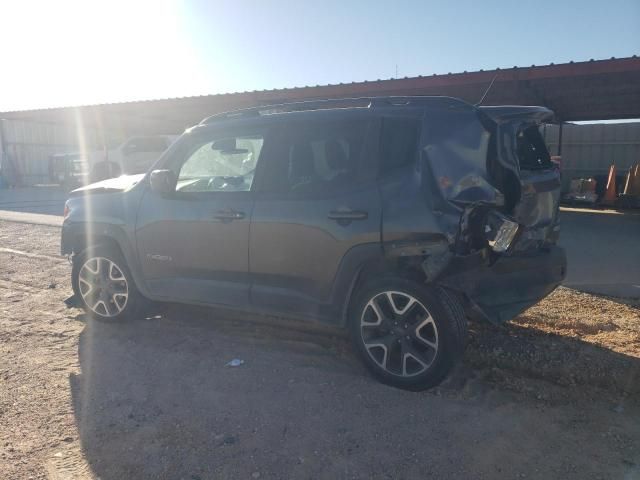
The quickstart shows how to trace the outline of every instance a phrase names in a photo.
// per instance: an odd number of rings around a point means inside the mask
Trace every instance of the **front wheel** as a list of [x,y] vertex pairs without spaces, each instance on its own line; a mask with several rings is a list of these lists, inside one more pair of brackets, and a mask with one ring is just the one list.
[[384,383],[400,388],[412,390],[423,390],[436,386],[444,379],[462,356],[466,340],[466,320],[462,306],[458,300],[441,288],[430,286],[398,277],[387,277],[366,282],[358,291],[350,310],[349,327],[352,340],[365,364],[375,377]]
[[117,321],[128,319],[136,314],[141,303],[142,299],[134,283],[124,258],[117,249],[108,247],[90,247],[74,257],[72,272],[72,283],[73,289],[84,310],[92,317],[100,320]]

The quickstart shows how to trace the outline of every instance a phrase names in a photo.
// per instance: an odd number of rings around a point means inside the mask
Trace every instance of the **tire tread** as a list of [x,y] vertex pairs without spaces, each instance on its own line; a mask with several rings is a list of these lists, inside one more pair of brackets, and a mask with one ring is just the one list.
[[[365,281],[354,295],[354,300],[349,309],[349,329],[353,343],[369,371],[382,382],[398,388],[414,391],[420,391],[434,387],[444,380],[463,355],[466,344],[467,322],[462,303],[455,295],[438,286],[415,281],[401,276],[386,275]],[[440,354],[440,359],[429,374],[423,374],[410,378],[394,376],[383,370],[370,359],[368,354],[362,345],[359,314],[361,308],[372,294],[381,291],[394,289],[407,291],[416,296],[422,301],[439,323],[438,327],[441,331],[443,345],[447,345],[447,349]]]
[[460,355],[465,351],[468,329],[468,323],[462,303],[457,299],[453,293],[441,287],[437,287],[436,292],[443,306],[446,310],[455,327],[454,331],[456,334],[456,342],[459,348]]

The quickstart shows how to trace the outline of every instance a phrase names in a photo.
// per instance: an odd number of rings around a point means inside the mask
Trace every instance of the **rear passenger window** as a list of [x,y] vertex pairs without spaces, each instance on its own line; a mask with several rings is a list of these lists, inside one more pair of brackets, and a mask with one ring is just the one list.
[[368,122],[363,121],[333,122],[329,124],[317,122],[310,122],[298,126],[288,127],[279,146],[274,163],[266,172],[265,191],[274,192],[318,195],[347,188],[357,179],[359,167],[361,165]]
[[390,117],[383,120],[381,140],[381,157],[380,174],[382,175],[401,167],[413,163],[416,158],[420,122],[416,119],[408,118],[396,118]]

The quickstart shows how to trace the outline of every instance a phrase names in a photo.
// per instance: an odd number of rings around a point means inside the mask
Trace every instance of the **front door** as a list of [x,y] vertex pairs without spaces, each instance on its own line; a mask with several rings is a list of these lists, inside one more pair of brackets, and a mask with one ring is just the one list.
[[331,305],[334,282],[343,258],[352,247],[366,244],[377,245],[380,240],[380,220],[381,212],[379,192],[375,182],[375,133],[376,123],[366,116],[339,121],[307,120],[301,123],[294,119],[284,125],[270,154],[265,160],[264,174],[258,187],[252,220],[250,238],[251,303],[262,308],[269,308],[283,312],[308,315],[316,317],[334,313],[335,306]]
[[161,195],[148,189],[144,194],[139,211],[136,232],[137,248],[147,286],[154,296],[181,301],[238,306],[248,302],[248,253],[249,227],[254,203],[251,192],[255,170],[265,139],[265,134],[259,130],[246,128],[241,131],[207,129],[190,133],[181,140],[181,144],[167,159],[167,163],[159,167],[173,170],[177,177],[176,191],[168,195]]

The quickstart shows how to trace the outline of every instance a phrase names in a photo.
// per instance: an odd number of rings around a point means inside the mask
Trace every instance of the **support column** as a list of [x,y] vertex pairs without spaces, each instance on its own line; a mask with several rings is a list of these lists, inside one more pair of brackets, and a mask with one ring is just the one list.
[[561,157],[562,152],[562,148],[563,130],[563,122],[561,121],[559,125],[558,141],[557,150],[557,155]]

